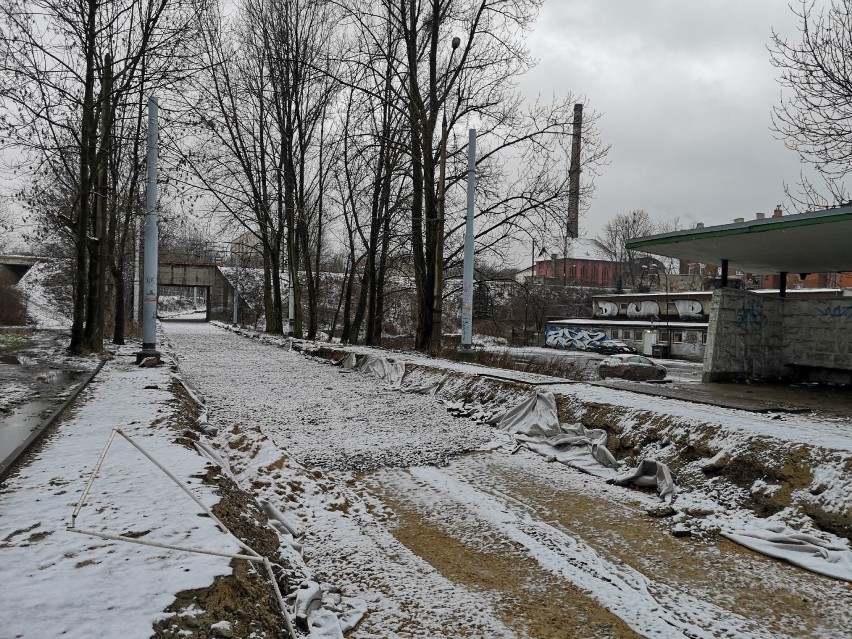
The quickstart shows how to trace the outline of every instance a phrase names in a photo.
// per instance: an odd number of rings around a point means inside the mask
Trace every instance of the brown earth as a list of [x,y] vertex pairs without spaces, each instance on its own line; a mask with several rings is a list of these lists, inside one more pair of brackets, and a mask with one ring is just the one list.
[[[154,625],[152,637],[159,639],[178,639],[189,636],[205,639],[233,637],[249,637],[279,639],[286,637],[284,622],[276,597],[263,568],[244,560],[232,560],[233,574],[219,577],[208,587],[178,593],[173,603],[164,611],[170,615]],[[242,490],[217,468],[211,467],[203,478],[206,484],[215,485],[220,500],[211,510],[235,536],[275,564],[285,563],[278,553],[279,545],[278,537],[267,524],[267,518],[250,493]],[[194,431],[198,426],[198,408],[179,382],[173,382],[175,415],[169,426],[177,431],[176,443],[189,447],[198,436]],[[276,574],[281,593],[289,592],[286,576],[279,569]],[[232,627],[230,631],[210,627],[222,621],[229,621]]]

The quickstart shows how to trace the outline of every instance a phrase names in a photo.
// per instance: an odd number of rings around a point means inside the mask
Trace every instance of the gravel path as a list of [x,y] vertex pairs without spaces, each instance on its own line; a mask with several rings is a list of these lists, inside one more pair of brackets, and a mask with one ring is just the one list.
[[343,373],[329,364],[306,359],[303,355],[249,340],[208,324],[184,323],[166,323],[163,330],[177,351],[182,371],[206,398],[213,419],[220,424],[256,425],[305,466],[363,471],[384,467],[406,467],[422,465],[440,465],[459,453],[479,447],[492,438],[491,428],[450,416],[432,397],[383,389],[377,381],[361,375]]

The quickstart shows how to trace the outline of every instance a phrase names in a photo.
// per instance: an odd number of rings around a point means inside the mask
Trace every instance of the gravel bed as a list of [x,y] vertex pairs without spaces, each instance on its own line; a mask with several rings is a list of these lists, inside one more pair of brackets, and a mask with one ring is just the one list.
[[177,353],[182,371],[204,396],[210,410],[211,421],[226,429],[236,423],[244,427],[256,425],[305,466],[361,472],[378,468],[441,465],[460,453],[478,448],[493,438],[491,429],[466,419],[454,418],[432,397],[385,389],[377,379],[360,373],[341,373],[340,369],[273,346],[241,337],[207,324],[165,322],[162,326],[168,341]]

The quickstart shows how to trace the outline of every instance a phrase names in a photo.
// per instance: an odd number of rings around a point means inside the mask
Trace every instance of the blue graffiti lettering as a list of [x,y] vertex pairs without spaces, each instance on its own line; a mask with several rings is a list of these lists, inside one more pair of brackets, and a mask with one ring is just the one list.
[[820,316],[825,317],[848,319],[852,319],[852,305],[848,305],[844,307],[837,306],[826,308],[818,308],[817,311]]
[[586,350],[599,344],[599,343],[608,339],[605,332],[599,329],[571,328],[564,328],[553,326],[548,326],[545,335],[545,344],[550,347],[561,349],[567,348],[571,349]]
[[737,322],[740,329],[746,332],[752,326],[762,326],[767,320],[766,316],[763,312],[763,299],[750,299],[743,303],[743,308],[737,312]]

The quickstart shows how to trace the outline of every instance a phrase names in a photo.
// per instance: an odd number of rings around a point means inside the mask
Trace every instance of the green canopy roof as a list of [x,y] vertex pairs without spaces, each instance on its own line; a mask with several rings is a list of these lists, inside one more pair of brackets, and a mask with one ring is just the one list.
[[728,260],[729,269],[755,274],[790,273],[819,273],[852,271],[852,202],[840,207],[807,213],[752,220],[736,223],[629,239],[626,243],[627,248],[663,256],[707,264],[721,264],[722,260]]

